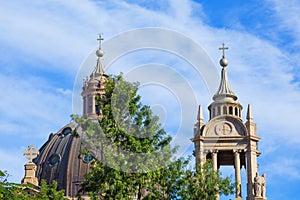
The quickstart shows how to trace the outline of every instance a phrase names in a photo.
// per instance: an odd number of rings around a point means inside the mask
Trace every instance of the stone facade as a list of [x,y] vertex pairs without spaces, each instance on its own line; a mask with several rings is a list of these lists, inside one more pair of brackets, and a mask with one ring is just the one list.
[[[220,50],[223,50],[223,56],[220,62],[222,68],[220,85],[217,92],[213,97],[213,101],[209,106],[210,119],[206,124],[204,123],[202,107],[199,106],[197,121],[194,127],[194,136],[191,140],[194,142],[195,150],[194,154],[196,159],[196,164],[199,165],[206,161],[206,159],[212,159],[213,167],[214,170],[218,170],[220,166],[234,166],[235,170],[236,192],[235,199],[242,199],[242,190],[241,169],[243,165],[245,167],[247,175],[247,200],[262,199],[267,199],[265,195],[265,190],[266,186],[264,177],[257,178],[256,175],[258,171],[257,158],[260,154],[258,147],[258,143],[260,139],[257,134],[256,125],[253,121],[253,119],[250,105],[248,105],[247,115],[245,124],[243,121],[241,112],[243,108],[241,104],[237,100],[238,98],[231,89],[229,83],[227,75],[227,66],[228,62],[224,54],[225,47],[223,46]],[[259,178],[259,183],[255,180]]]

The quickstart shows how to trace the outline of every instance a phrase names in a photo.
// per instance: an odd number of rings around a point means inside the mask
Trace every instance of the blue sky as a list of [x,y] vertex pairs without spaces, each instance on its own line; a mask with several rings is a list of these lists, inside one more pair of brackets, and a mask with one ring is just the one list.
[[[298,126],[300,119],[300,77],[300,22],[299,18],[300,8],[300,1],[261,0],[187,1],[174,0],[164,1],[78,1],[2,1],[0,9],[0,126],[1,130],[0,151],[0,169],[7,170],[11,175],[10,180],[18,183],[24,174],[23,167],[26,160],[22,155],[28,145],[33,145],[38,148],[47,140],[49,133],[56,132],[70,121],[70,114],[73,113],[72,104],[73,85],[76,81],[77,74],[86,59],[97,47],[96,37],[99,32],[104,34],[106,41],[129,30],[148,27],[159,27],[177,32],[191,39],[205,50],[218,71],[218,61],[221,55],[217,48],[224,42],[229,48],[227,55],[229,62],[229,76],[232,89],[239,97],[239,102],[245,107],[249,102],[252,106],[254,119],[258,126],[259,135],[262,139],[258,147],[263,154],[259,157],[260,173],[267,172],[267,194],[270,199],[299,199],[298,189],[300,184],[300,158],[298,154],[300,147],[300,132]],[[196,97],[197,104],[202,104],[207,118],[207,107],[212,100],[202,78],[194,76],[188,64],[175,56],[152,50],[145,50],[123,56],[108,69],[108,73],[130,72],[132,68],[153,62],[174,67],[188,82]],[[158,89],[154,99],[149,94],[150,88],[142,89],[145,102],[151,104],[161,113],[168,132],[171,132],[179,126],[180,118],[172,117],[180,115],[161,101],[167,94]],[[191,124],[185,124],[188,138],[193,136],[193,124],[196,119],[196,109],[190,112]],[[183,87],[181,83],[167,79],[169,85],[176,84],[177,88]],[[106,57],[110,54],[107,46]]]

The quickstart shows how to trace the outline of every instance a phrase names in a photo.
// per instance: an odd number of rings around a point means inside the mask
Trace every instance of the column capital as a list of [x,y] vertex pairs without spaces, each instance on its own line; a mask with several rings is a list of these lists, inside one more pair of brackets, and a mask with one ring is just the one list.
[[216,149],[211,149],[210,148],[209,153],[218,153],[218,150]]
[[233,149],[233,153],[242,153],[244,151],[241,149]]

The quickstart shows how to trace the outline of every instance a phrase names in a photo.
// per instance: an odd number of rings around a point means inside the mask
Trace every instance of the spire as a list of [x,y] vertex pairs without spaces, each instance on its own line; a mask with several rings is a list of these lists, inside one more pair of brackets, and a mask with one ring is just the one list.
[[252,121],[253,121],[252,111],[251,108],[250,104],[248,104],[247,113],[247,117],[246,115],[247,120],[251,122]]
[[221,49],[220,47],[219,50],[222,50],[222,57],[220,61],[220,65],[222,66],[221,77],[220,85],[219,86],[218,90],[214,96],[213,95],[213,100],[223,100],[223,99],[228,97],[234,99],[232,100],[237,100],[237,97],[234,92],[230,89],[230,85],[228,80],[226,66],[227,68],[228,62],[228,61],[225,56],[225,50],[229,50],[227,46],[226,48],[223,42]]
[[97,51],[96,52],[97,57],[98,57],[96,66],[94,70],[91,75],[92,76],[107,76],[107,75],[104,70],[104,68],[102,64],[101,58],[103,57],[104,53],[102,49],[101,48],[101,44],[104,39],[102,36],[102,34],[99,34],[99,36],[97,40],[99,41],[99,47]]
[[204,120],[203,114],[202,107],[203,106],[199,105],[197,119],[200,124],[204,124],[203,120]]

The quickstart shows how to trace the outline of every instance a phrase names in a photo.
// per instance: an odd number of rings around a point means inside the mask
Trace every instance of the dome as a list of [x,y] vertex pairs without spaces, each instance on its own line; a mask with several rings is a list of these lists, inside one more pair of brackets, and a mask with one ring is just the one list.
[[[74,197],[80,192],[80,183],[85,180],[85,176],[89,171],[92,164],[92,160],[95,158],[91,155],[85,155],[80,152],[85,149],[81,139],[83,134],[80,130],[76,130],[77,135],[71,133],[76,129],[77,125],[74,121],[62,127],[56,134],[51,133],[47,141],[39,150],[39,155],[33,161],[36,165],[36,169],[35,173],[40,186],[41,180],[45,180],[49,185],[53,180],[57,181],[59,191],[64,188],[66,197]],[[104,85],[108,76],[104,71],[100,58],[103,54],[103,53],[100,47],[96,54],[99,56],[95,68],[91,74],[89,80],[88,78],[84,80],[83,89],[81,94],[83,102],[83,117],[91,119],[97,119],[101,113],[96,100],[96,96],[104,94]]]
[[90,168],[90,164],[93,159],[93,157],[86,155],[80,153],[83,148],[80,137],[82,133],[78,133],[79,137],[74,136],[72,133],[76,126],[76,122],[71,122],[73,123],[68,124],[61,129],[55,134],[51,133],[46,143],[39,150],[40,154],[34,161],[37,167],[36,175],[38,179],[40,184],[43,179],[49,184],[54,180],[57,181],[59,190],[64,189],[65,191],[65,195],[69,197],[73,197],[79,192],[80,188],[80,182],[84,181],[84,176],[88,173]]

